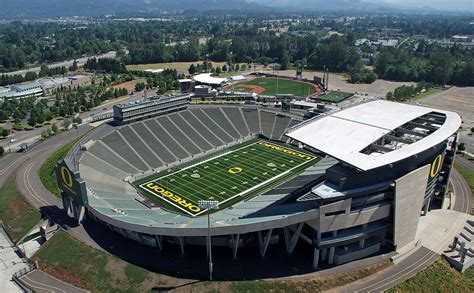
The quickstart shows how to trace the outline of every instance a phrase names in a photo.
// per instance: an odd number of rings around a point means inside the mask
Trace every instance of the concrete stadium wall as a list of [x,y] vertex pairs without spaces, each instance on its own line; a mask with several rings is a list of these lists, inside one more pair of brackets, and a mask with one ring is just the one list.
[[426,190],[427,182],[429,175],[430,165],[426,165],[400,178],[395,181],[394,222],[394,233],[393,241],[397,251],[408,245],[414,243],[415,238]]

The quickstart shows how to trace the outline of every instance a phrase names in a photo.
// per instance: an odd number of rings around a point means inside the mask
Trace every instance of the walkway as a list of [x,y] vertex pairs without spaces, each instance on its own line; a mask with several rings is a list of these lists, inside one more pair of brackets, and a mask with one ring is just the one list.
[[0,225],[0,292],[22,292],[12,279],[13,274],[19,271],[28,267],[28,264],[23,262],[22,258],[16,251],[13,243]]
[[87,290],[78,288],[55,278],[39,270],[35,270],[21,277],[20,278],[21,282],[36,292],[40,292],[71,293],[79,293],[90,292]]

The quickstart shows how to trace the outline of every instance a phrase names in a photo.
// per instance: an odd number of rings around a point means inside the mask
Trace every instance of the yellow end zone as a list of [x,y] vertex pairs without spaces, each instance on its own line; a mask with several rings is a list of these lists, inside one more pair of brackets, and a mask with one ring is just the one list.
[[257,143],[258,144],[265,147],[291,155],[295,156],[302,159],[309,160],[311,160],[315,157],[305,154],[301,153],[282,147],[269,143],[261,141]]
[[186,200],[170,191],[169,191],[158,185],[154,182],[150,182],[141,186],[141,187],[154,194],[163,198],[164,199],[168,199],[170,203],[179,208],[194,216],[201,212],[201,208],[193,203]]

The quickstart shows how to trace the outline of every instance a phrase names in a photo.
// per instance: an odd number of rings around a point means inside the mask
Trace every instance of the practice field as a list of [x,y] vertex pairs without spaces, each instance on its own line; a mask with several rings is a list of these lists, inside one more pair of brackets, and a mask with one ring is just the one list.
[[258,190],[290,175],[295,171],[312,163],[317,157],[295,148],[280,145],[261,140],[214,157],[157,178],[151,179],[137,186],[151,199],[156,199],[166,207],[185,215],[198,216],[207,211],[199,208],[198,201],[212,198],[219,202],[219,210],[232,205],[248,197]]
[[342,92],[334,91],[329,91],[325,93],[314,97],[314,99],[326,102],[337,103],[341,102],[346,99],[353,96],[353,94],[351,93]]
[[233,87],[232,90],[238,92],[254,92],[258,94],[268,95],[272,95],[272,96],[277,94],[277,82],[278,84],[278,94],[289,94],[297,96],[310,96],[315,94],[318,90],[317,86],[310,83],[281,78],[260,77],[247,82],[240,83]]

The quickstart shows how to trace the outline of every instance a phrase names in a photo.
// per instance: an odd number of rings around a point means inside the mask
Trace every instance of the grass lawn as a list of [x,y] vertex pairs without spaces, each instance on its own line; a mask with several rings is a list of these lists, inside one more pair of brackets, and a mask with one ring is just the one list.
[[180,279],[158,274],[128,263],[118,258],[96,250],[78,241],[64,231],[60,231],[45,244],[32,259],[38,261],[40,269],[62,280],[94,292],[148,292],[158,287],[177,287],[176,292],[316,292],[333,288],[347,284],[370,275],[385,268],[391,264],[388,260],[365,268],[345,273],[328,276],[321,276],[309,279],[301,279],[281,281],[262,281],[210,282],[206,281],[198,282],[191,280]]
[[233,88],[237,91],[242,91],[249,92],[253,91],[249,88],[244,87],[241,85],[248,85],[261,87],[266,90],[260,94],[267,95],[277,95],[277,79],[278,81],[278,94],[291,94],[297,96],[309,96],[316,93],[316,89],[312,84],[281,78],[256,78],[252,80],[237,85]]
[[411,98],[411,100],[419,100],[435,94],[441,92],[441,90],[440,89],[432,88]]
[[470,188],[472,194],[474,197],[474,172],[468,168],[467,168],[460,164],[456,162],[454,163],[455,167],[461,174],[466,180]]
[[130,93],[130,91],[134,91],[135,87],[136,84],[140,82],[144,82],[147,80],[143,78],[138,78],[140,79],[137,79],[122,83],[116,85],[112,87],[113,89],[120,88],[124,88],[128,90]]
[[43,184],[48,190],[54,194],[59,197],[60,195],[60,190],[57,184],[55,173],[54,169],[58,161],[64,159],[67,154],[72,147],[78,140],[77,138],[69,143],[63,146],[52,154],[48,159],[44,162],[39,171],[39,176]]
[[208,199],[212,197],[219,202],[219,209],[227,207],[245,199],[278,180],[284,180],[310,164],[314,164],[317,157],[287,145],[281,145],[261,140],[199,162],[168,174],[156,176],[133,183],[138,187],[151,199],[177,212],[192,216],[197,216],[206,212],[198,207],[198,201]]
[[15,176],[11,176],[0,189],[0,219],[5,225],[7,230],[15,243],[19,240],[35,226],[39,222],[41,217],[40,212],[27,202],[19,192],[16,185]]
[[[202,62],[204,61],[196,61],[192,62],[180,62],[160,63],[148,64],[128,65],[127,68],[129,70],[137,70],[158,69],[175,69],[180,72],[185,72],[187,73],[189,68],[191,64],[195,64],[195,65],[204,63]],[[221,67],[226,64],[228,63],[225,62],[212,62],[213,67],[217,66]]]
[[354,94],[343,92],[333,91],[329,91],[324,94],[319,95],[316,97],[314,97],[314,99],[326,102],[337,103],[338,103],[352,96]]
[[319,292],[328,290],[348,284],[373,274],[389,266],[391,262],[385,261],[366,268],[354,270],[349,272],[332,275],[319,276],[306,279],[300,279],[281,281],[246,281],[232,282],[230,288],[230,292]]
[[454,163],[455,167],[467,181],[470,187],[471,192],[474,194],[474,172],[468,168],[467,168],[460,164],[456,162]]
[[35,255],[33,259],[39,262],[39,267],[44,271],[62,280],[80,287],[85,288],[93,292],[146,292],[162,281],[157,280],[158,275],[140,267],[128,263],[115,257],[96,250],[80,242],[72,237],[67,233],[63,231],[59,231],[56,235],[45,244]]
[[399,292],[474,292],[474,267],[467,270],[462,274],[450,266],[448,262],[443,258],[439,258],[436,262],[424,270],[418,273],[413,277],[394,287],[387,291],[392,293]]

